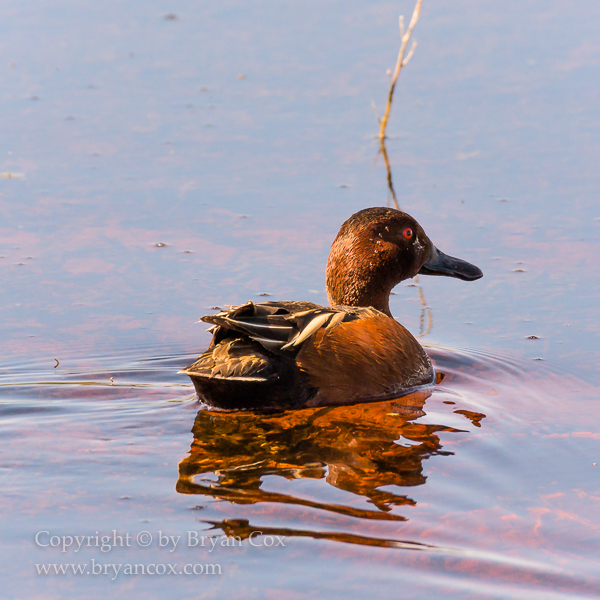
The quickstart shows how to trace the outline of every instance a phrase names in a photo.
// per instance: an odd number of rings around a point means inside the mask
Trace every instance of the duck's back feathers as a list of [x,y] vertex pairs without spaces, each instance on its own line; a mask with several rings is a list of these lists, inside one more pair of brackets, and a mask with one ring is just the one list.
[[433,381],[433,369],[425,353],[409,332],[393,319],[372,308],[342,307],[325,308],[309,302],[270,302],[255,304],[251,302],[213,315],[205,316],[201,320],[212,324],[213,339],[209,348],[198,360],[182,371],[191,377],[201,399],[211,406],[224,409],[263,408],[279,409],[389,398]]

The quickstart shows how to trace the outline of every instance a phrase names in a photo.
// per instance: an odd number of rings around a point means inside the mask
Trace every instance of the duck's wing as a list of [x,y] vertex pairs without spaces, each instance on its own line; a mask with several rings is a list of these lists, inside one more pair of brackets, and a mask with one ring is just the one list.
[[268,381],[277,377],[280,366],[278,358],[269,353],[259,344],[243,336],[233,336],[222,340],[208,349],[193,363],[180,372],[195,377],[227,379],[242,381]]
[[357,319],[356,310],[342,308],[325,308],[309,302],[278,302],[254,303],[250,302],[241,306],[235,306],[214,315],[203,316],[200,320],[214,325],[208,330],[214,334],[209,348],[192,364],[181,372],[190,375],[241,379],[250,378],[265,380],[276,376],[282,371],[283,363],[294,360],[299,351],[321,328],[332,329],[340,323]]
[[250,302],[242,306],[234,307],[216,314],[204,316],[200,319],[215,326],[208,330],[213,333],[213,346],[235,333],[258,343],[268,351],[278,354],[288,351],[295,354],[303,343],[322,327],[331,328],[342,322],[357,319],[356,310],[342,308],[326,308],[307,302],[272,302],[255,304]]

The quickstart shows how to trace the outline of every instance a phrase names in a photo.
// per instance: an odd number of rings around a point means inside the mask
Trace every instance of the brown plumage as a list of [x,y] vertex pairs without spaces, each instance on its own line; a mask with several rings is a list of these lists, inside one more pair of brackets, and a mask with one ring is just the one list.
[[445,255],[435,248],[417,222],[406,213],[386,208],[374,208],[360,211],[345,222],[333,243],[327,265],[326,278],[328,298],[332,306],[328,309],[312,303],[288,301],[280,302],[250,303],[200,319],[212,324],[213,339],[208,349],[191,365],[182,371],[192,379],[200,399],[212,407],[223,409],[283,409],[349,403],[397,397],[434,382],[435,375],[428,357],[414,336],[392,318],[389,308],[389,295],[394,285],[418,273],[450,276],[471,280],[482,277],[481,271],[473,265]]
[[356,320],[340,322],[336,327],[319,329],[302,347],[296,358],[297,365],[309,375],[309,382],[319,392],[307,405],[332,404],[398,397],[409,389],[434,381],[433,368],[425,352],[412,335],[400,323],[373,309],[366,309]]

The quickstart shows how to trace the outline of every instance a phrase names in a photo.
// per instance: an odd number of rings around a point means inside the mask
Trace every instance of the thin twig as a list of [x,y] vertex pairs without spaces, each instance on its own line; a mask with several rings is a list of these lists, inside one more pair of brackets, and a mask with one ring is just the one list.
[[[401,45],[393,76],[388,69],[387,73],[390,78],[390,84],[387,102],[383,117],[379,119],[374,103],[373,105],[380,127],[378,138],[380,142],[379,152],[383,157],[385,163],[388,188],[395,208],[400,210],[393,184],[391,168],[385,143],[386,136],[385,132],[390,113],[396,83],[402,67],[407,65],[415,51],[417,44],[414,39],[408,53],[404,56],[414,28],[419,18],[422,0],[417,0],[408,28],[405,32],[403,15],[399,17],[399,24],[401,39]],[[433,318],[431,309],[428,305],[417,275],[414,276],[414,284],[417,288],[421,306],[420,323],[420,332],[419,337],[427,336],[431,331],[433,326]]]
[[[428,305],[423,292],[422,287],[419,282],[418,275],[414,275],[414,283],[418,290],[419,300],[421,305],[420,326],[420,333],[418,337],[423,337],[427,335],[431,332],[433,325],[433,319],[431,309]],[[427,315],[427,326],[425,329],[425,315]]]
[[404,30],[404,20],[402,16],[399,19],[399,24],[401,36],[401,45],[397,61],[390,85],[387,102],[384,114],[380,122],[380,129],[378,137],[381,141],[386,137],[385,132],[391,108],[394,91],[401,68],[406,65],[414,53],[417,44],[414,41],[406,57],[404,55],[413,30],[419,18],[421,8],[422,0],[417,0],[410,23],[406,32]]
[[[387,181],[388,187],[394,206],[398,210],[400,210],[399,204],[397,199],[393,185],[391,168],[385,144],[385,139],[381,137],[380,142],[380,153],[382,154],[385,164],[387,175]],[[389,200],[388,205],[389,207]]]

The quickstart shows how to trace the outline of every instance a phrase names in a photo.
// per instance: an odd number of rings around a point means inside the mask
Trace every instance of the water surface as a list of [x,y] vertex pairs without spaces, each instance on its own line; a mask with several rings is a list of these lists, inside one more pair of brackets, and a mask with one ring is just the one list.
[[[566,10],[561,2],[425,2],[415,34],[420,45],[401,78],[389,127],[388,149],[400,205],[418,219],[438,248],[481,266],[486,277],[475,283],[425,277],[397,286],[391,312],[418,336],[445,377],[429,397],[271,415],[213,413],[199,408],[189,380],[176,372],[208,345],[209,335],[194,321],[213,307],[261,299],[304,299],[325,303],[324,268],[330,244],[341,223],[356,210],[388,202],[384,164],[377,156],[372,98],[381,110],[398,45],[397,14],[412,12],[410,3],[110,2],[94,5],[76,2],[5,2],[0,10],[2,141],[0,145],[0,361],[0,469],[2,484],[4,598],[57,598],[137,597],[346,598],[396,594],[400,586],[406,598],[569,598],[598,597],[599,472],[598,293],[600,45],[596,42],[600,7],[588,0]],[[35,564],[83,563],[221,564],[223,575],[37,575]],[[63,536],[151,532],[151,545],[64,552],[34,544],[37,531]],[[187,544],[189,532],[219,541],[213,549]],[[159,533],[183,537],[176,548],[158,546]],[[221,545],[226,535],[240,537],[243,545]]]

